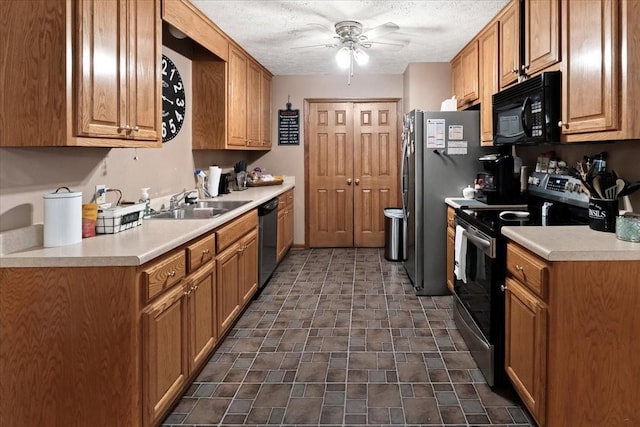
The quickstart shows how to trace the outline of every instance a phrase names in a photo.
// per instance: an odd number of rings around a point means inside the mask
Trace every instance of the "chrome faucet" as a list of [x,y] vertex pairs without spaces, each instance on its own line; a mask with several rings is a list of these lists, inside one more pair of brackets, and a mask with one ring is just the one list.
[[181,201],[184,201],[185,198],[188,193],[186,189],[183,189],[183,191],[170,197],[170,210],[174,210],[180,206]]

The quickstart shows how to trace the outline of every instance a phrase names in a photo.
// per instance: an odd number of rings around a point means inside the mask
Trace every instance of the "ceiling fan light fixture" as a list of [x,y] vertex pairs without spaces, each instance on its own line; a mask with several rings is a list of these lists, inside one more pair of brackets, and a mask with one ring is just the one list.
[[349,48],[347,47],[342,47],[337,53],[335,57],[338,65],[341,68],[346,69],[350,67],[351,56],[351,52]]
[[354,58],[357,64],[361,66],[368,64],[369,60],[369,56],[363,49],[359,48],[357,48],[353,53]]

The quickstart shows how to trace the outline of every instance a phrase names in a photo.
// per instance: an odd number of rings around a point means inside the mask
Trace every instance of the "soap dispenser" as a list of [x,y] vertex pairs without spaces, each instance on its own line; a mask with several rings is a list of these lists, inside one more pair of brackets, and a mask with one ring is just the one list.
[[148,218],[150,216],[151,212],[151,207],[150,203],[149,190],[151,188],[142,188],[141,191],[141,195],[139,201],[141,203],[145,203],[144,216],[144,218]]

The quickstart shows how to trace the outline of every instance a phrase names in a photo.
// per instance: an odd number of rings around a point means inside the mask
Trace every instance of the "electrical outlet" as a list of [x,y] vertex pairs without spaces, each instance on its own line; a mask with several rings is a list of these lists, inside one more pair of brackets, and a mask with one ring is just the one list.
[[106,203],[106,185],[96,185],[95,190],[95,200],[98,205],[100,205]]

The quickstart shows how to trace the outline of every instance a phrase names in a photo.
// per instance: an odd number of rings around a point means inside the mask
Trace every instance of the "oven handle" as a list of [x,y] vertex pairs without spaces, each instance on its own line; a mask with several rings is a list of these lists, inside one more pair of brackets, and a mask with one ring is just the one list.
[[488,241],[465,229],[463,231],[463,235],[466,236],[467,240],[471,242],[475,246],[479,248],[491,258],[495,258],[496,256],[495,252],[495,248],[491,241]]

